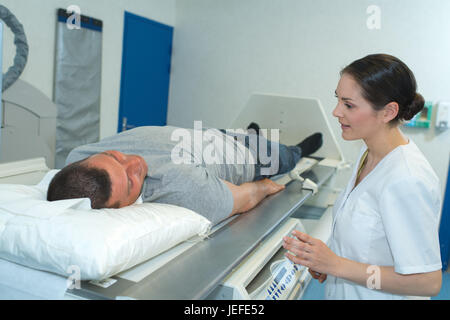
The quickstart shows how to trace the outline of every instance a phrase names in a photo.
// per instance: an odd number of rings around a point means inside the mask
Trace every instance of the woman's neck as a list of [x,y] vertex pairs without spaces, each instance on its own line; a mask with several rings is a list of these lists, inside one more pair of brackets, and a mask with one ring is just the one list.
[[400,145],[404,145],[409,143],[408,139],[405,137],[398,127],[392,128],[387,128],[379,132],[375,135],[371,137],[364,140],[369,150],[368,157],[371,163],[378,163],[382,159],[389,153]]

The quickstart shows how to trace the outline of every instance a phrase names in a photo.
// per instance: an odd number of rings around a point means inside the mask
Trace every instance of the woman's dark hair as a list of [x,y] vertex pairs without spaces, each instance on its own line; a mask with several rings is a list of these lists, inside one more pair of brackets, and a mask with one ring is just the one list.
[[381,110],[386,105],[391,102],[396,102],[399,106],[399,110],[395,119],[391,120],[391,125],[396,125],[400,122],[411,119],[424,108],[424,99],[421,94],[416,92],[417,88],[416,80],[412,72],[405,63],[393,56],[385,54],[372,54],[351,63],[340,72],[341,76],[344,74],[350,75],[359,85],[362,89],[363,96],[372,106],[376,110]]
[[[47,194],[47,200],[50,201],[79,198],[90,198],[91,202],[91,208],[96,209],[105,208],[108,201],[112,193],[111,180],[106,170],[90,167],[83,163],[84,159],[80,161],[75,162],[61,169],[53,178],[49,186]],[[119,206],[118,204],[114,204],[113,207]]]

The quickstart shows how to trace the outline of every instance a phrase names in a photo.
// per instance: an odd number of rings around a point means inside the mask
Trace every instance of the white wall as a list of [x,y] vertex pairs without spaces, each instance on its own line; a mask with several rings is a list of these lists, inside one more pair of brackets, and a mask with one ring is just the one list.
[[[415,73],[420,91],[427,100],[450,100],[450,60],[450,19],[450,0],[276,0],[80,0],[4,0],[0,3],[10,9],[24,25],[30,48],[28,63],[21,77],[38,88],[52,99],[53,85],[56,9],[75,4],[81,8],[83,14],[104,20],[103,40],[100,137],[104,137],[116,133],[119,102],[123,23],[123,10],[128,11],[175,27],[168,115],[168,124],[192,127],[194,120],[202,120],[205,126],[227,127],[244,105],[252,92],[268,92],[296,96],[316,97],[321,100],[346,157],[354,159],[361,143],[343,141],[340,137],[340,129],[331,115],[335,103],[334,92],[339,76],[339,70],[352,61],[369,53],[384,52],[396,55],[407,63]],[[427,155],[433,167],[441,178],[444,188],[450,150],[450,130],[439,134],[431,130],[404,130]],[[12,64],[15,51],[12,33],[5,27],[3,57],[3,73]],[[370,30],[366,27],[367,7],[374,4],[381,8],[381,30]]]
[[[356,59],[371,53],[389,53],[402,59],[414,72],[418,82],[418,90],[428,100],[450,100],[450,18],[450,0],[426,0],[338,0],[177,0],[176,5],[176,20],[168,117],[168,124],[192,127],[194,120],[202,120],[205,126],[227,127],[243,107],[252,92],[266,92],[294,96],[316,97],[321,100],[336,135],[347,159],[355,159],[361,142],[345,142],[340,136],[340,128],[331,114],[336,102],[334,94],[341,68]],[[450,149],[450,130],[438,134],[433,130],[404,129],[405,133],[412,138],[427,156],[431,164],[441,179],[443,192],[448,168]],[[369,5],[378,5],[381,10],[381,30],[368,30],[366,23],[369,16],[366,11]]]
[[[173,26],[175,22],[175,0],[55,0],[2,0],[1,4],[8,8],[18,19],[24,27],[29,45],[29,55],[27,64],[21,78],[35,86],[51,99],[53,98],[53,82],[55,50],[56,11],[58,7],[64,9],[73,4],[79,6],[82,14],[102,20],[103,24],[102,73],[101,98],[101,111],[100,138],[111,135],[117,131],[122,55],[123,28],[124,10]],[[3,53],[3,74],[13,63],[15,49],[12,32],[5,25]]]

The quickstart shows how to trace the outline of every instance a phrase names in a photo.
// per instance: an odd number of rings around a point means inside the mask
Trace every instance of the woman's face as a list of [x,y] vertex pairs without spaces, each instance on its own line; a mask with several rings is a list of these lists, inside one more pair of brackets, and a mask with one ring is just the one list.
[[383,125],[383,122],[378,112],[373,109],[370,103],[363,98],[361,88],[353,78],[349,75],[344,73],[339,81],[335,92],[338,102],[333,112],[333,116],[337,117],[342,129],[342,137],[346,140],[367,139],[381,130]]

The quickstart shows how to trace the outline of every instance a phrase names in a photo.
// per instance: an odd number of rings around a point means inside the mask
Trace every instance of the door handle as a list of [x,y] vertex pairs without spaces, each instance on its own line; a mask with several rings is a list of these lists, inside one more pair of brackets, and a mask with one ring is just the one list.
[[123,117],[122,122],[122,131],[126,131],[127,125],[127,118],[125,117]]
[[129,129],[135,128],[136,126],[128,124],[127,121],[127,117],[123,117],[122,120],[122,130],[120,131],[125,131]]

